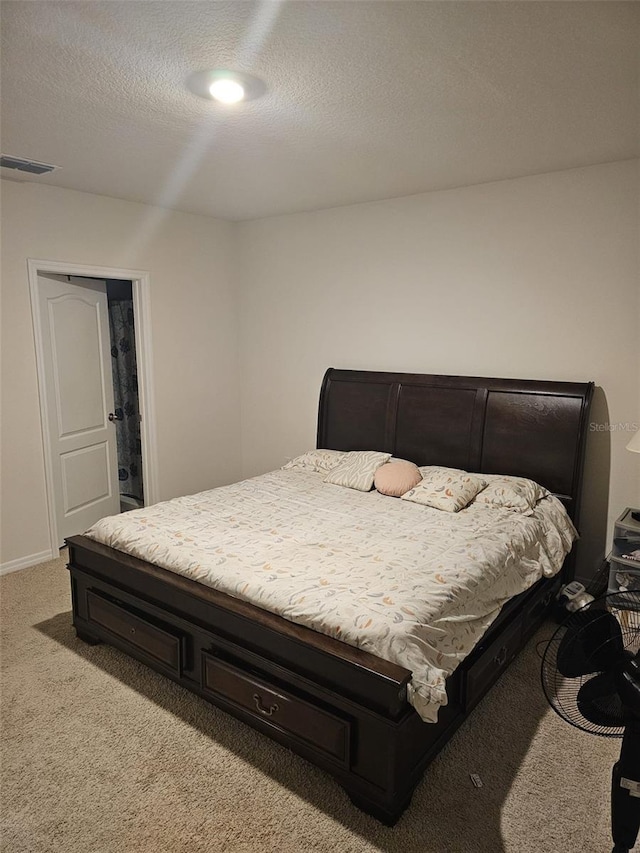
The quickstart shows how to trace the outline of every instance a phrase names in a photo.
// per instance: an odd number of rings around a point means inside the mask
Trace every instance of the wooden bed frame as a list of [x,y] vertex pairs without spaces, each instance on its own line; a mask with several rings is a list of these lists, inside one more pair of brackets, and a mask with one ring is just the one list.
[[[171,572],[76,535],[68,540],[74,623],[78,637],[89,643],[108,642],[278,741],[335,776],[357,806],[391,826],[399,819],[426,767],[523,646],[542,619],[562,581],[572,576],[573,556],[569,556],[559,577],[544,580],[508,603],[481,642],[447,682],[448,704],[441,708],[437,724],[423,723],[406,699],[410,671]],[[325,375],[320,397],[317,446],[341,450],[376,449],[422,464],[439,464],[478,472],[520,475],[536,480],[560,497],[577,524],[587,421],[594,384],[385,373],[329,369]]]

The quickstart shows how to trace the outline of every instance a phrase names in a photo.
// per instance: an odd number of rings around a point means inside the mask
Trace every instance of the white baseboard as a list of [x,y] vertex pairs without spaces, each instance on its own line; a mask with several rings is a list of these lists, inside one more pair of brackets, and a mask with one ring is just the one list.
[[0,575],[3,575],[24,569],[32,566],[41,563],[57,558],[58,554],[48,550],[42,552],[23,557],[15,560],[9,561],[0,565]]

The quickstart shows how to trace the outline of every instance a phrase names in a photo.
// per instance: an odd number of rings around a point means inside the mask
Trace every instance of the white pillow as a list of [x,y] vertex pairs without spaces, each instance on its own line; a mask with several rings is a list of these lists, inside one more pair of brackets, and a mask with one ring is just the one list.
[[392,454],[374,451],[353,451],[345,453],[343,458],[336,467],[332,469],[324,479],[324,482],[364,491],[370,491],[373,486],[376,470],[389,460]]
[[326,473],[336,466],[345,455],[343,451],[324,449],[315,449],[307,452],[291,460],[282,466],[282,470],[296,470],[315,473]]
[[[445,472],[455,474],[467,474],[466,470],[436,465],[427,465],[425,466],[419,466],[419,470],[422,477],[429,477],[435,472]],[[476,476],[482,476],[481,474]]]
[[419,469],[423,479],[418,485],[401,496],[401,499],[417,503],[450,512],[457,512],[467,506],[486,485],[487,481],[478,475],[474,475],[458,469],[441,468],[437,466],[425,466]]
[[536,482],[526,478],[503,475],[485,475],[489,485],[476,497],[476,503],[496,508],[502,508],[523,513],[530,513],[538,501],[550,493]]

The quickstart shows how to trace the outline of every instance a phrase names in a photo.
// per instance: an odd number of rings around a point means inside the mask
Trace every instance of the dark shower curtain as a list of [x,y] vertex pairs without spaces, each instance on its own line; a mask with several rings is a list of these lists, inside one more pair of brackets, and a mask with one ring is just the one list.
[[137,498],[142,504],[144,500],[142,472],[141,441],[134,324],[133,302],[129,299],[109,299],[111,347],[117,444],[119,485],[119,493]]

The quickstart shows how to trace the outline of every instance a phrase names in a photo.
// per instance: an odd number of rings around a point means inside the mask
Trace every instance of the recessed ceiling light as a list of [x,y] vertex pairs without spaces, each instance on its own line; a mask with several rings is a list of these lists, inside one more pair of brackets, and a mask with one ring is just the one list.
[[217,69],[213,70],[195,72],[188,77],[186,81],[187,88],[192,92],[200,97],[210,100],[215,100],[224,104],[234,104],[259,97],[267,90],[264,82],[258,78],[244,72]]
[[225,78],[220,78],[212,83],[209,88],[210,93],[214,100],[227,104],[231,104],[236,103],[244,99],[245,95],[245,91],[242,84],[233,79]]

